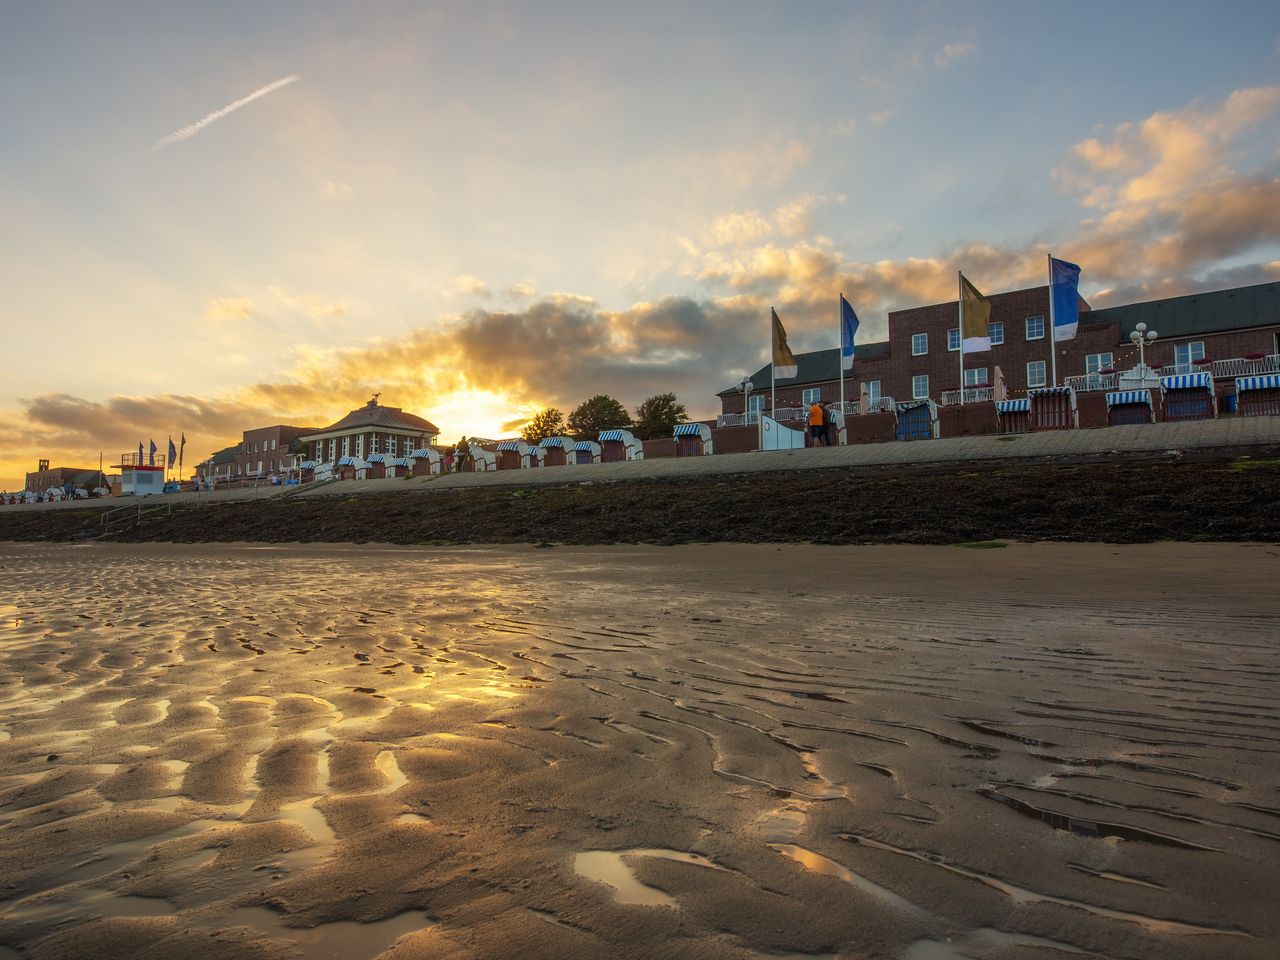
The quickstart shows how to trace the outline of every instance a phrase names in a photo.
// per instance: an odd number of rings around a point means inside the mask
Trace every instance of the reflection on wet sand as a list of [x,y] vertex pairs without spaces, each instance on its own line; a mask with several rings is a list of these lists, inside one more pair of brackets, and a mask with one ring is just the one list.
[[[0,547],[0,957],[303,958],[669,957],[678,960],[864,957],[989,960],[1074,954],[1131,958],[1272,958],[1280,932],[1266,892],[1275,888],[1280,705],[1269,688],[1278,665],[1260,547],[1158,548],[1011,547],[1019,592],[937,548],[761,548],[454,550]],[[1162,592],[1160,614],[1131,612],[1134,587]],[[809,595],[814,568],[849,589]]]

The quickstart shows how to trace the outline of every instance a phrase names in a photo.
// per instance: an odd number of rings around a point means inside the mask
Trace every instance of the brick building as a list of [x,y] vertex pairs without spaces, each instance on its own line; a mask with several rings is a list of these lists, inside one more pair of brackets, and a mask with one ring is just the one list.
[[365,406],[352,411],[335,423],[321,429],[307,431],[299,439],[301,456],[305,460],[320,464],[334,464],[343,457],[352,457],[363,462],[370,455],[379,454],[395,457],[407,457],[410,452],[427,447],[436,441],[439,431],[434,424],[418,416],[406,413],[399,408],[380,405],[376,394]]
[[[1160,335],[1145,351],[1149,365],[1185,367],[1198,361],[1280,355],[1280,282],[1094,310],[1081,299],[1077,337],[1056,344],[1058,383],[1096,375],[1101,371],[1132,368],[1138,353],[1128,338],[1138,322],[1145,322]],[[960,387],[958,304],[954,301],[888,313],[889,339],[881,342],[857,344],[854,371],[844,379],[845,400],[858,400],[864,384],[871,400],[890,397],[897,401],[926,398],[942,402],[944,392]],[[994,382],[998,366],[1009,397],[1024,395],[1027,389],[1052,382],[1052,333],[1049,322],[1049,287],[1040,287],[991,295],[991,350],[964,354],[966,388]],[[798,377],[777,384],[777,407],[800,407],[814,400],[837,401],[840,396],[838,348],[797,355]],[[749,401],[752,410],[769,410],[770,363],[748,377],[755,385]],[[735,386],[719,392],[723,414],[742,413],[744,396]]]
[[201,480],[223,483],[231,481],[235,476],[237,455],[244,444],[236,444],[216,452],[206,460],[198,464],[196,468],[196,477]]
[[294,444],[301,436],[314,432],[315,428],[283,425],[274,425],[244,431],[242,440],[236,450],[231,472],[233,480],[260,480],[284,476],[295,466]]
[[47,468],[48,461],[41,461],[43,468],[26,474],[24,489],[34,493],[42,493],[52,488],[62,488],[69,480],[75,487],[90,491],[97,489],[110,489],[114,480],[118,479],[97,469],[61,468]]

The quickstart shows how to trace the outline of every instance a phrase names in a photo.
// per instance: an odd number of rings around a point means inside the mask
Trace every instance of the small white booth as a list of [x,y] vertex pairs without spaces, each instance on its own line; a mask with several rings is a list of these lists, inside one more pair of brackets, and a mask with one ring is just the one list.
[[601,449],[601,462],[615,462],[639,460],[644,459],[642,443],[629,431],[623,429],[603,430],[599,436],[599,442]]
[[1108,426],[1154,423],[1155,419],[1151,390],[1145,389],[1113,391],[1105,393],[1108,415]]
[[680,423],[675,425],[673,436],[675,443],[675,453],[676,457],[710,455],[713,451],[713,445],[709,426],[702,423]]
[[442,465],[441,456],[437,450],[430,448],[420,448],[411,451],[407,459],[410,461],[410,475],[416,476],[440,475]]
[[520,439],[510,439],[497,442],[497,461],[498,469],[523,469],[530,467],[530,453],[534,449],[531,445]]
[[576,443],[572,438],[560,436],[543,438],[538,445],[542,453],[542,461],[544,466],[552,466],[571,465],[577,462],[575,455]]
[[1161,377],[1160,384],[1163,419],[1167,421],[1176,421],[1214,419],[1217,415],[1217,403],[1212,374],[1207,371]]
[[601,462],[601,445],[594,441],[577,441],[574,446],[574,456],[577,464],[595,464]]

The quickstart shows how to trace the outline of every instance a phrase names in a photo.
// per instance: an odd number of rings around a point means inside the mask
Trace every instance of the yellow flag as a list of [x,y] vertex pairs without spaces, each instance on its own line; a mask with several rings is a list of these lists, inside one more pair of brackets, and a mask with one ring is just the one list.
[[772,317],[772,358],[774,379],[784,379],[793,378],[798,375],[798,365],[794,355],[789,347],[785,330],[775,310],[771,309]]
[[991,306],[990,301],[977,290],[968,279],[961,276],[961,335],[963,352],[977,352],[991,349],[989,327]]

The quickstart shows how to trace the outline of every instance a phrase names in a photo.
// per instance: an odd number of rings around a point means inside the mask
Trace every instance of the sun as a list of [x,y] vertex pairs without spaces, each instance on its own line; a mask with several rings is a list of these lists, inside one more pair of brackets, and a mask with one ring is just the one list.
[[476,389],[463,389],[435,398],[424,414],[441,429],[439,442],[450,443],[462,436],[495,439],[513,436],[520,428],[512,423],[529,419],[541,408],[536,405],[513,402],[510,398],[492,391]]

